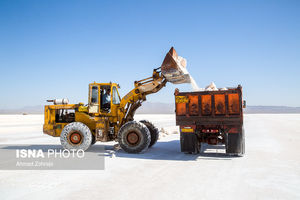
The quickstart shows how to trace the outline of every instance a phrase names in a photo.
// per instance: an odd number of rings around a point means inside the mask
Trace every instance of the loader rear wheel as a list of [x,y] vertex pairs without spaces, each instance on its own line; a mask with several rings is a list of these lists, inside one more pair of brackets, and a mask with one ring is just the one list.
[[60,137],[61,145],[62,145],[64,149],[73,150],[78,150],[80,149],[85,151],[89,148],[92,142],[92,134],[89,128],[84,124],[80,122],[72,122],[64,127],[61,133]]
[[154,145],[157,141],[159,137],[159,131],[154,125],[154,124],[147,120],[141,120],[140,122],[144,124],[149,129],[151,137],[151,142],[150,140],[149,148]]
[[146,125],[142,123],[134,121],[132,121],[125,123],[120,129],[118,135],[118,141],[120,145],[121,148],[125,151],[129,153],[141,153],[147,150],[151,140],[151,137],[150,132]]

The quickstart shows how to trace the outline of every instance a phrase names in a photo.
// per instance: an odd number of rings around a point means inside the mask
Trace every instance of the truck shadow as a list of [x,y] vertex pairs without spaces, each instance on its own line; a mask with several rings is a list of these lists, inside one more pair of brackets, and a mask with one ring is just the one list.
[[225,151],[225,146],[223,145],[211,145],[203,143],[202,143],[201,147],[201,151],[200,151],[198,159],[205,160],[230,160],[236,158],[235,156],[231,156],[226,154]]
[[[141,159],[154,160],[172,160],[177,161],[181,160],[184,161],[188,161],[197,160],[198,155],[186,154],[180,152],[180,145],[179,141],[175,140],[171,141],[158,141],[153,147],[149,148],[146,152],[138,154],[130,154],[121,149],[120,150],[111,152],[115,155],[112,156],[123,158]],[[105,150],[113,150],[109,148],[111,147],[106,146]]]
[[[220,145],[216,145],[212,146],[212,145],[203,144],[201,148],[201,152],[198,154],[190,154],[184,153],[180,151],[180,140],[173,140],[171,141],[159,141],[152,147],[148,149],[145,153],[137,154],[131,154],[127,153],[121,149],[115,151],[113,146],[107,145],[105,146],[106,152],[106,156],[113,157],[128,158],[139,159],[162,160],[187,161],[206,160],[230,160],[236,158],[225,154],[224,146]],[[220,151],[224,149],[224,153],[220,152],[214,152],[216,151]]]

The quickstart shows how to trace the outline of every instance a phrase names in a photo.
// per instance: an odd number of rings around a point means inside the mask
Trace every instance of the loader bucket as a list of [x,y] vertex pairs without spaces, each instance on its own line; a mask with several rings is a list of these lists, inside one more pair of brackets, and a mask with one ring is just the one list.
[[164,76],[167,80],[168,81],[174,84],[190,83],[191,81],[188,71],[186,69],[186,60],[183,58],[177,55],[177,54],[174,48],[172,47],[168,53],[167,53],[161,66],[161,71]]

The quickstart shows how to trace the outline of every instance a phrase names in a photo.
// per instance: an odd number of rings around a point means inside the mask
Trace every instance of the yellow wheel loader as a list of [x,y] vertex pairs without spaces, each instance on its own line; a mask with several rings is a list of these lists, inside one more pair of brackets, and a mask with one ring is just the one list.
[[67,99],[62,99],[46,100],[55,104],[53,105],[46,105],[44,114],[45,118],[43,129],[44,133],[55,137],[59,137],[63,148],[71,150],[76,150],[80,149],[84,150],[88,149],[91,145],[98,141],[104,142],[116,140],[122,149],[129,153],[138,153],[143,152],[155,144],[159,136],[159,130],[150,122],[145,120],[138,122],[134,120],[134,115],[137,108],[140,107],[142,102],[146,100],[146,96],[159,91],[169,82],[176,84],[185,83],[189,83],[190,79],[185,69],[186,62],[184,58],[178,56],[173,47],[172,47],[165,58],[160,68],[154,69],[151,77],[134,82],[134,88],[122,98],[120,98],[118,90],[120,88],[118,84],[114,83],[93,83],[89,84],[89,91],[88,104],[81,103],[75,104],[69,104]]

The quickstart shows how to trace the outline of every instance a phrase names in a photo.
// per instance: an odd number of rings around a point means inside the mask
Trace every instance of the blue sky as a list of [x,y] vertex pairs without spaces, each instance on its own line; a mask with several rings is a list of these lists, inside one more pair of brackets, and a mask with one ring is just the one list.
[[[123,96],[132,89],[134,81],[151,76],[153,68],[159,67],[167,51],[173,45],[178,53],[187,59],[188,69],[200,87],[204,87],[212,81],[219,87],[233,87],[239,84],[243,85],[244,97],[249,105],[275,105],[300,106],[300,1],[173,1],[58,1],[52,0],[22,1],[0,0],[0,67],[1,71],[0,88],[0,109],[46,104],[45,99],[68,97],[71,103],[87,102],[88,86],[89,82],[118,82],[121,86],[120,92]],[[173,92],[177,86],[181,90],[192,90],[189,85],[169,85],[161,91],[148,97],[149,102],[174,102]]]

